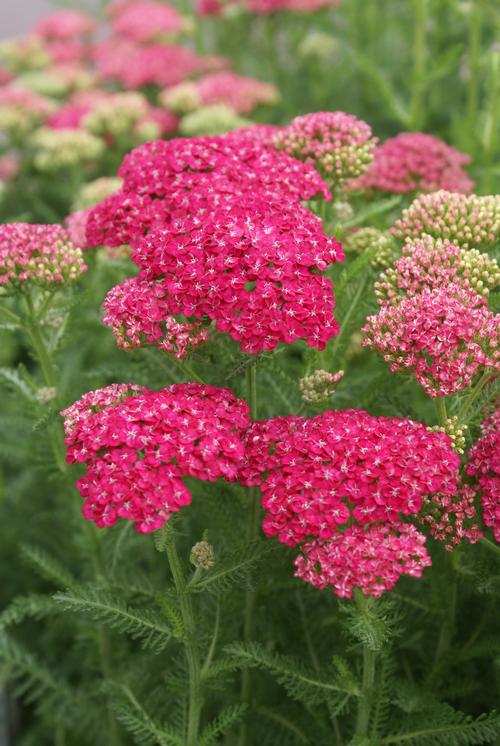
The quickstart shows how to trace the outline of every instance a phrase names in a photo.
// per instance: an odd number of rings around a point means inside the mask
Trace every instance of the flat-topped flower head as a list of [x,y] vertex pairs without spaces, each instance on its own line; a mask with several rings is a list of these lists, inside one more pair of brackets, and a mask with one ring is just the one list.
[[31,137],[29,142],[33,155],[33,163],[36,169],[43,172],[52,172],[80,167],[92,166],[104,152],[104,142],[90,133],[83,130],[69,129],[62,129],[56,130],[44,127],[37,130]]
[[173,6],[163,2],[153,2],[146,0],[138,0],[121,4],[112,15],[111,26],[114,33],[140,43],[155,41],[177,35],[182,31],[184,24],[183,18],[177,9]]
[[368,251],[370,255],[370,264],[372,268],[379,271],[389,266],[397,257],[399,253],[396,242],[390,233],[382,231],[372,227],[362,227],[347,233],[343,242],[344,249],[346,253],[352,253],[361,254]]
[[487,250],[500,240],[500,195],[466,195],[442,190],[429,194],[419,195],[404,212],[391,230],[394,235],[403,240],[420,237],[424,234],[444,240],[448,240],[460,248],[467,249],[473,248]]
[[375,284],[375,292],[378,302],[382,305],[388,303],[393,305],[410,296],[420,292],[425,288],[433,289],[452,284],[474,291],[481,295],[487,296],[491,290],[500,284],[500,268],[495,260],[474,249],[461,249],[446,240],[436,239],[424,234],[421,238],[409,241],[403,248],[403,256],[395,262],[394,266],[386,270]]
[[209,212],[234,203],[238,204],[252,194],[269,196],[269,200],[295,203],[321,194],[326,198],[330,197],[327,187],[313,167],[300,162],[286,154],[275,151],[245,130],[241,135],[238,131],[220,137],[201,137],[152,142],[135,149],[125,157],[119,173],[123,180],[123,189],[94,208],[89,218],[88,239],[91,244],[112,246],[127,243],[134,244],[155,225],[165,225],[184,218],[189,221],[195,212]]
[[73,206],[76,211],[94,206],[110,195],[119,190],[122,185],[122,180],[117,177],[110,177],[104,176],[88,182],[81,187],[75,199]]
[[103,137],[109,136],[113,138],[125,136],[142,119],[147,115],[149,104],[146,98],[140,93],[132,91],[111,94],[101,101],[97,101],[94,107],[83,120],[82,124],[90,133]]
[[499,343],[500,331],[500,316],[492,313],[488,308],[485,298],[473,291],[455,284],[432,288],[425,287],[418,293],[408,297],[395,305],[384,304],[377,315],[369,316],[363,331],[366,336],[362,343],[378,352],[390,366],[391,372],[407,372],[413,375],[430,397],[447,396],[469,386],[478,374],[488,369],[494,372],[500,369]]
[[250,120],[246,119],[241,116],[232,108],[224,103],[204,105],[200,108],[186,114],[181,119],[179,125],[179,130],[181,134],[187,137],[191,137],[201,135],[215,135],[224,134],[231,131],[236,130],[250,124]]
[[455,149],[433,135],[417,132],[403,132],[387,140],[375,149],[373,161],[366,174],[353,184],[354,188],[371,189],[390,193],[431,192],[443,189],[455,192],[469,193],[475,185],[463,168],[470,163],[470,156]]
[[500,407],[499,407],[484,420],[481,426],[482,435],[473,445],[469,452],[469,461],[466,468],[466,473],[475,478],[479,489],[483,511],[483,521],[486,526],[492,528],[495,540],[500,543]]
[[341,370],[335,373],[330,373],[328,370],[318,369],[311,374],[300,379],[299,384],[302,400],[305,404],[313,404],[320,403],[329,399],[335,392],[337,386],[344,376],[344,371]]
[[0,69],[0,86],[10,82],[12,76],[26,71],[43,69],[51,63],[51,56],[43,39],[31,33],[30,35],[12,39],[3,40],[0,44],[0,63],[5,66],[6,70]]
[[331,539],[343,527],[354,522],[365,526],[374,522],[399,523],[402,517],[418,513],[425,497],[435,492],[453,494],[457,487],[457,471],[461,458],[452,450],[449,439],[444,433],[431,431],[424,425],[413,420],[371,416],[363,410],[327,411],[312,419],[293,417],[253,423],[247,434],[246,459],[241,468],[240,477],[245,483],[260,484],[262,492],[262,505],[266,513],[262,528],[268,536],[277,535],[280,542],[294,546],[312,538]]
[[320,112],[303,115],[293,119],[289,126],[284,128],[276,134],[273,140],[275,147],[299,159],[313,163],[328,182],[335,188],[342,187],[346,182],[359,176],[365,172],[373,157],[372,152],[376,141],[368,124],[352,115],[341,111],[337,112]]
[[162,282],[154,280],[149,281],[134,277],[108,291],[104,304],[106,314],[103,319],[104,323],[112,328],[119,347],[126,350],[147,346],[155,346],[179,358],[183,358],[195,347],[207,340],[209,332],[207,325],[197,320],[190,322],[178,320],[172,313],[172,307],[176,307]]
[[86,463],[86,475],[76,483],[84,500],[83,515],[100,527],[111,526],[121,518],[133,520],[139,533],[148,533],[158,529],[176,512],[191,502],[191,495],[182,479],[187,476],[211,482],[221,478],[231,481],[237,480],[239,465],[243,457],[242,435],[249,423],[249,410],[245,402],[236,398],[229,390],[192,383],[174,385],[157,392],[137,387],[115,385],[85,395],[81,400],[64,411],[68,463]]
[[274,349],[279,342],[292,343],[298,339],[305,339],[310,346],[323,349],[329,339],[338,334],[338,325],[334,317],[334,300],[332,283],[324,273],[328,265],[342,258],[341,245],[323,232],[320,219],[301,205],[287,202],[280,204],[266,195],[256,194],[225,205],[220,209],[193,211],[189,217],[183,215],[166,226],[155,228],[133,247],[132,260],[142,268],[142,276],[147,279],[158,278],[168,294],[171,313],[202,319],[206,317],[213,320],[218,330],[229,335],[240,344],[243,351],[253,354]]
[[70,240],[68,232],[58,225],[42,225],[22,223],[0,225],[0,287],[16,287],[23,282],[44,287],[73,281],[78,279],[87,268],[83,260],[82,253]]
[[250,114],[258,105],[275,103],[279,98],[278,90],[273,84],[242,76],[230,71],[221,71],[206,75],[195,81],[183,82],[176,86],[165,89],[160,96],[160,101],[166,106],[172,108],[180,113],[185,113],[201,107],[205,105],[224,104],[239,114]]
[[295,576],[309,583],[319,589],[331,589],[339,598],[351,598],[355,589],[359,589],[363,594],[378,598],[385,592],[392,589],[402,575],[421,577],[424,569],[432,564],[425,546],[425,536],[413,526],[400,523],[394,525],[378,524],[367,527],[359,526],[352,526],[326,541],[318,540],[308,542],[301,547],[301,554],[295,559]]

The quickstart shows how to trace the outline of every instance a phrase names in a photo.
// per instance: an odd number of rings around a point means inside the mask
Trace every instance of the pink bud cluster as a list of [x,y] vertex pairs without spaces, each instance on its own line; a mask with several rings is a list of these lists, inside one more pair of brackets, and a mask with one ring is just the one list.
[[158,529],[176,512],[191,502],[191,494],[182,480],[186,475],[210,482],[222,478],[232,482],[236,479],[243,452],[242,433],[249,423],[249,411],[245,402],[237,399],[229,390],[192,383],[174,385],[157,392],[138,387],[117,384],[88,394],[64,411],[68,463],[86,463],[88,472],[76,484],[85,501],[83,511],[85,518],[94,521],[99,527],[112,526],[120,517],[134,521],[138,532],[148,533]]
[[[339,332],[333,315],[334,303],[332,283],[322,272],[341,256],[340,244],[323,233],[320,219],[299,204],[280,204],[266,195],[258,195],[242,198],[224,209],[195,213],[153,230],[136,245],[131,257],[143,270],[140,276],[113,290],[105,302],[107,313],[105,321],[116,328],[123,327],[129,301],[127,295],[132,291],[131,324],[143,315],[144,323],[158,324],[161,314],[180,314],[188,318],[202,319],[206,317],[214,321],[218,330],[238,341],[243,351],[253,354],[274,348],[280,342],[291,343],[300,338],[321,350],[330,338]],[[143,279],[160,279],[164,298],[151,304],[140,287]]]
[[16,137],[26,134],[40,125],[47,119],[54,108],[53,102],[29,90],[19,87],[12,83],[0,88],[0,129],[11,136]]
[[34,29],[35,34],[45,39],[56,39],[61,40],[72,39],[79,36],[84,36],[93,32],[96,28],[96,24],[93,18],[89,15],[81,11],[80,10],[61,10],[45,16],[37,23]]
[[451,551],[464,540],[474,544],[483,536],[479,523],[475,503],[475,492],[469,485],[461,485],[455,494],[437,494],[424,499],[423,509],[418,519],[423,526],[427,527],[431,536],[438,541],[443,542],[447,551]]
[[336,112],[319,112],[296,117],[292,122],[277,133],[273,140],[275,147],[284,150],[294,157],[314,163],[322,175],[337,188],[347,181],[361,175],[365,171],[372,159],[372,152],[376,141],[368,124],[345,112]]
[[393,588],[402,574],[420,578],[424,569],[432,563],[425,547],[425,536],[412,525],[397,523],[392,525],[386,524],[377,524],[366,527],[357,525],[349,527],[343,532],[339,532],[331,539],[326,541],[318,540],[308,542],[301,547],[301,553],[295,560],[295,575],[319,589],[332,588],[336,595],[342,598],[351,598],[355,588],[359,588],[364,594],[379,598],[384,592]]
[[433,135],[417,132],[403,132],[386,141],[376,148],[373,161],[366,174],[353,184],[353,188],[372,189],[392,193],[404,193],[416,191],[431,192],[442,189],[454,192],[467,193],[472,190],[474,183],[463,169],[470,161],[470,157],[452,147]]
[[460,194],[441,190],[437,192],[418,196],[404,212],[391,230],[393,234],[402,239],[418,238],[425,234],[451,242],[463,249],[468,249],[473,247],[487,249],[500,239],[500,195],[489,195],[485,196]]
[[496,261],[475,250],[462,250],[447,240],[435,239],[425,234],[420,238],[410,241],[403,248],[403,256],[395,262],[394,266],[386,270],[375,284],[375,292],[378,302],[382,305],[386,303],[394,305],[405,298],[420,292],[425,288],[434,289],[447,285],[454,284],[487,296],[490,290],[500,284],[500,270]]
[[42,225],[23,223],[0,225],[0,286],[16,286],[20,283],[30,283],[43,286],[77,280],[87,268],[83,260],[82,252],[71,243],[67,231],[58,225]]
[[[244,0],[243,5],[248,12],[260,15],[268,15],[282,10],[286,10],[303,13],[313,13],[325,7],[335,6],[340,4],[341,0]],[[197,7],[198,14],[203,15],[220,15],[226,7],[230,7],[236,5],[236,0],[199,0]]]
[[492,528],[495,540],[500,543],[500,408],[498,408],[481,424],[482,435],[473,445],[469,452],[469,461],[466,468],[467,474],[475,478],[479,487],[483,511],[483,520],[485,525]]
[[185,357],[191,349],[207,340],[209,331],[201,322],[188,323],[178,321],[171,313],[172,304],[165,288],[161,282],[131,278],[111,289],[107,295],[104,304],[107,313],[103,318],[104,323],[111,326],[119,347],[126,350],[147,345],[153,345],[174,355],[178,358]]
[[141,43],[159,40],[163,37],[177,34],[182,30],[183,24],[182,16],[175,7],[166,3],[154,2],[143,0],[139,0],[126,3],[120,3],[112,12],[111,27],[116,35],[125,37],[133,41]]
[[336,535],[338,528],[354,520],[363,525],[379,522],[392,524],[400,522],[402,516],[414,514],[420,510],[424,497],[435,492],[453,494],[457,487],[457,472],[461,458],[451,449],[449,437],[440,432],[432,432],[424,425],[410,420],[372,416],[361,410],[328,411],[311,419],[300,417],[281,418],[253,424],[248,432],[246,461],[241,468],[241,478],[245,483],[261,484],[263,506],[267,513],[262,526],[267,536],[277,535],[280,542],[293,546],[311,538],[330,539]]
[[369,316],[363,331],[366,335],[363,344],[374,349],[381,354],[393,372],[411,372],[430,397],[450,395],[470,385],[477,374],[487,368],[500,370],[499,344],[500,330],[500,317],[489,310],[485,299],[474,291],[454,284],[437,287],[423,287],[422,291],[406,298],[396,305],[385,304],[376,315]]

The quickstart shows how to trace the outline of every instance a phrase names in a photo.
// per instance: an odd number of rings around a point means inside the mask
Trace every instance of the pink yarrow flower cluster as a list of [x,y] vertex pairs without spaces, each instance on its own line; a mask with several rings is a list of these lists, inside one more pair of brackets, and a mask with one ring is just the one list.
[[157,530],[176,512],[191,502],[191,496],[182,478],[188,476],[212,482],[220,478],[235,481],[243,454],[242,434],[249,422],[249,411],[245,402],[236,398],[229,390],[192,383],[174,385],[157,392],[140,387],[116,384],[85,395],[64,412],[68,463],[78,462],[87,464],[87,473],[76,484],[84,500],[83,514],[86,519],[93,521],[100,527],[111,526],[120,518],[134,521],[138,533],[147,533]]
[[165,36],[175,35],[182,31],[183,25],[183,20],[181,15],[175,7],[166,3],[139,0],[135,2],[121,3],[112,14],[111,26],[115,34],[120,35],[139,43],[154,41]]
[[248,193],[260,193],[279,194],[281,200],[296,202],[309,199],[321,194],[327,199],[331,196],[320,176],[313,168],[269,147],[252,133],[246,131],[226,136],[200,137],[151,142],[137,148],[125,157],[119,173],[124,182],[122,190],[100,204],[89,217],[88,238],[91,244],[112,246],[127,243],[135,244],[154,224],[166,224],[171,218],[189,217],[198,209],[210,210],[225,203],[237,201]]
[[78,36],[84,36],[93,32],[96,28],[96,24],[93,18],[89,15],[80,10],[61,10],[43,17],[36,25],[33,32],[44,39],[71,39]]
[[351,185],[357,189],[372,189],[392,193],[404,193],[416,191],[427,192],[446,190],[453,192],[469,193],[475,185],[463,168],[470,163],[470,157],[450,146],[435,136],[418,132],[403,132],[387,140],[375,149],[373,161],[366,174]]
[[273,141],[276,148],[284,150],[294,157],[314,163],[325,179],[336,187],[342,186],[345,182],[361,175],[365,171],[372,159],[372,152],[376,141],[368,124],[345,112],[318,112],[296,117],[289,126],[281,129],[275,136]]
[[241,468],[241,478],[245,483],[261,485],[263,506],[267,513],[262,526],[267,536],[277,535],[282,543],[293,546],[312,538],[331,539],[340,527],[353,520],[362,525],[378,522],[399,523],[402,517],[418,513],[425,496],[435,492],[453,494],[457,486],[457,470],[461,458],[451,449],[449,437],[441,432],[432,432],[424,425],[410,420],[372,416],[360,409],[326,412],[312,419],[292,417],[254,423],[248,432],[246,460]]
[[[334,301],[331,281],[323,274],[327,266],[341,256],[340,244],[323,233],[320,220],[299,204],[278,204],[269,197],[257,195],[208,213],[200,212],[170,223],[167,227],[155,229],[136,245],[131,258],[143,269],[141,276],[115,288],[105,301],[107,313],[104,321],[116,327],[122,322],[129,302],[127,295],[133,287],[134,306],[130,313],[135,322],[143,313],[145,320],[157,323],[162,313],[212,319],[219,331],[227,333],[238,342],[244,351],[253,354],[272,349],[280,342],[291,343],[300,338],[304,339],[312,346],[323,349],[329,339],[339,332],[333,315]],[[153,309],[140,288],[143,279],[159,278],[165,297],[160,305],[158,298]]]
[[58,225],[42,225],[23,223],[0,225],[0,286],[17,287],[21,282],[44,286],[77,280],[87,268],[83,260],[81,250],[73,245],[66,230]]
[[364,594],[378,598],[386,591],[392,589],[403,574],[421,578],[424,568],[431,565],[431,560],[424,545],[426,538],[413,525],[403,524],[376,524],[368,527],[360,526],[352,526],[327,541],[316,540],[305,544],[301,547],[301,554],[295,559],[295,576],[320,589],[331,588],[339,598],[351,598],[355,588],[359,588]]
[[444,543],[446,550],[450,552],[465,540],[472,544],[480,540],[483,534],[479,524],[475,503],[476,492],[468,485],[460,485],[455,494],[438,494],[424,499],[423,509],[419,517],[419,523],[428,528],[430,535],[436,540]]
[[[313,13],[323,8],[340,5],[341,0],[244,0],[243,7],[250,13],[261,15],[268,15],[283,10],[287,10],[304,13]],[[198,14],[203,15],[220,15],[226,7],[230,7],[236,5],[236,0],[199,0],[197,7]]]
[[476,250],[461,249],[446,240],[436,239],[424,234],[422,237],[408,242],[403,248],[403,256],[395,262],[394,266],[382,273],[375,285],[375,293],[379,303],[394,305],[405,298],[421,292],[425,287],[433,289],[452,284],[474,291],[481,295],[487,296],[490,290],[500,284],[500,270],[495,260]]
[[312,419],[289,417],[253,423],[246,434],[246,456],[239,473],[244,484],[258,484],[262,491],[262,504],[266,512],[263,524],[264,533],[290,546],[300,545],[302,554],[296,559],[296,575],[319,588],[331,587],[340,597],[351,597],[354,587],[359,587],[365,594],[377,596],[394,585],[402,573],[418,576],[430,562],[424,547],[425,537],[412,526],[403,524],[402,517],[417,514],[426,498],[435,492],[453,496],[457,488],[457,472],[461,458],[451,449],[450,440],[443,432],[430,432],[426,426],[410,420],[373,417],[361,410],[327,412]]
[[273,84],[238,75],[230,71],[222,71],[209,74],[195,81],[185,82],[171,88],[166,88],[160,98],[165,105],[181,112],[198,108],[205,105],[223,104],[240,114],[250,114],[258,105],[274,103],[279,99],[279,92]]
[[466,195],[442,190],[429,194],[419,195],[405,211],[390,231],[400,239],[418,238],[425,234],[429,235],[437,239],[448,240],[463,249],[487,249],[500,239],[500,195]]
[[483,520],[485,525],[492,528],[495,540],[500,543],[500,406],[484,420],[481,427],[482,435],[473,445],[469,452],[469,461],[466,468],[466,473],[476,479],[480,492],[483,511]]
[[363,330],[365,337],[363,344],[374,349],[381,354],[393,372],[411,372],[430,397],[450,395],[470,385],[477,374],[490,367],[492,371],[500,369],[500,361],[498,349],[500,332],[500,317],[489,310],[485,299],[475,292],[453,284],[432,288],[424,287],[422,291],[403,300],[397,305],[384,305],[377,314],[369,317]]

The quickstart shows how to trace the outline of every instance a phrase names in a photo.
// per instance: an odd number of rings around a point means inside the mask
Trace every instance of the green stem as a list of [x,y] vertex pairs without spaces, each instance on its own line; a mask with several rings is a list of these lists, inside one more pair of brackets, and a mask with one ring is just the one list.
[[455,617],[457,605],[457,580],[453,565],[453,558],[447,553],[445,558],[448,578],[447,589],[446,608],[444,609],[445,617],[441,626],[435,654],[435,662],[433,671],[431,677],[435,676],[442,658],[449,651],[453,636],[455,624]]
[[467,116],[469,127],[469,132],[472,140],[475,133],[479,103],[480,71],[481,45],[482,20],[482,4],[483,0],[473,0],[473,6],[470,13],[469,22],[468,58],[469,72],[469,77],[467,95]]
[[[250,589],[246,591],[245,598],[243,639],[246,644],[254,639],[256,622],[256,613],[257,591]],[[259,530],[258,487],[251,487],[248,491],[249,502],[246,538],[248,543],[255,541]],[[256,365],[250,365],[247,374],[248,401],[253,419],[257,419],[257,398]],[[252,703],[252,677],[249,668],[242,671],[241,686],[241,701],[248,706]],[[248,726],[245,720],[241,728],[239,746],[246,746],[249,742]]]
[[[333,366],[341,341],[345,335],[351,317],[356,309],[367,282],[367,278],[365,277],[360,284],[358,289],[354,296],[352,301],[344,317],[340,323],[341,328],[339,333],[336,337],[330,352],[326,351],[330,359],[330,365]],[[321,360],[323,353],[319,353],[319,359]]]
[[445,399],[442,397],[438,397],[434,399],[434,402],[437,418],[440,426],[445,427],[448,418]]
[[491,551],[499,555],[500,555],[500,545],[499,545],[484,537],[480,539],[480,543]]
[[214,656],[218,638],[220,625],[220,615],[221,607],[220,600],[221,599],[217,598],[217,602],[214,626],[212,637],[209,649],[201,670],[201,676],[202,678],[206,676],[209,670]]
[[490,371],[485,371],[482,375],[475,387],[474,386],[458,412],[457,415],[459,423],[463,424],[465,416],[472,405],[490,379],[491,375]]
[[22,319],[17,315],[4,306],[0,306],[0,312],[6,317],[8,321],[10,321],[17,326],[21,328],[25,328]]
[[492,49],[491,53],[488,93],[485,124],[483,134],[483,154],[484,176],[481,185],[482,190],[485,194],[491,191],[491,184],[493,161],[496,155],[500,115],[500,50]]
[[196,638],[196,630],[191,597],[186,585],[186,581],[174,540],[167,542],[166,551],[179,601],[184,628],[184,648],[188,667],[189,689],[188,720],[186,730],[186,746],[197,746],[203,700],[201,685],[201,669],[198,644]]
[[413,62],[412,90],[409,111],[409,115],[410,129],[419,129],[422,125],[423,119],[422,115],[424,110],[423,99],[425,91],[425,76],[427,56],[426,41],[427,0],[413,0],[414,14]]
[[184,372],[188,378],[202,384],[206,383],[188,364],[181,360],[173,356],[170,359],[176,364],[178,368]]
[[[362,688],[361,695],[359,699],[355,730],[355,735],[361,737],[367,737],[369,732],[370,717],[371,711],[373,689],[375,680],[376,666],[376,653],[365,644],[363,646],[363,669]],[[361,593],[357,593],[355,598],[360,611],[363,611],[367,602],[365,597]]]

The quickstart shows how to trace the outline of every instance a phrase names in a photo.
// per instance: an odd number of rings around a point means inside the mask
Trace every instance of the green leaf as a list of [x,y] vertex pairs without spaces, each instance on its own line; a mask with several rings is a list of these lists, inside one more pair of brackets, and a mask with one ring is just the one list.
[[172,631],[165,623],[162,615],[150,609],[143,610],[131,608],[121,599],[108,592],[93,588],[79,586],[65,593],[56,593],[54,598],[66,611],[89,614],[94,620],[105,624],[121,632],[129,635],[134,639],[140,639],[144,647],[150,648],[157,653],[163,650],[171,639]]
[[211,746],[211,744],[218,742],[219,738],[228,728],[241,719],[246,709],[246,705],[234,705],[228,707],[221,711],[217,717],[204,729],[198,741],[197,746]]
[[235,585],[247,584],[249,574],[275,547],[269,542],[258,541],[238,547],[226,557],[217,562],[213,569],[208,571],[194,581],[188,584],[188,589],[195,592],[199,592],[207,590],[216,593],[227,591]]

